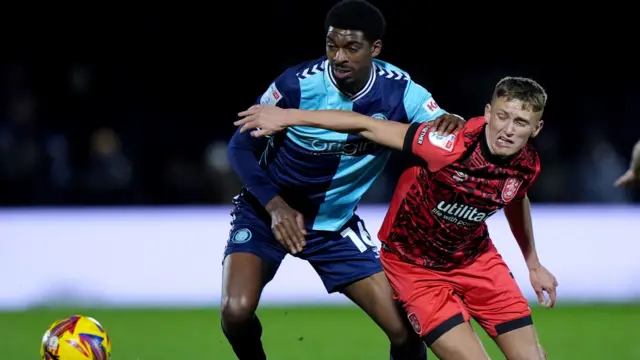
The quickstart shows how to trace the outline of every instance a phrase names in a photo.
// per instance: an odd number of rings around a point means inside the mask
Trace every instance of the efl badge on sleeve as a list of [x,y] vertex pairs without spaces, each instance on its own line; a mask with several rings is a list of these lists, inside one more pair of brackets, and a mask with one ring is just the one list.
[[282,95],[277,88],[275,84],[274,82],[262,96],[260,100],[260,104],[265,105],[275,105],[281,100],[283,96]]
[[439,135],[433,131],[429,133],[429,140],[431,144],[437,147],[445,150],[449,152],[453,151],[455,140],[456,134],[450,134],[446,136]]
[[502,191],[501,197],[503,201],[507,203],[514,199],[522,183],[522,181],[516,178],[508,178],[506,181]]

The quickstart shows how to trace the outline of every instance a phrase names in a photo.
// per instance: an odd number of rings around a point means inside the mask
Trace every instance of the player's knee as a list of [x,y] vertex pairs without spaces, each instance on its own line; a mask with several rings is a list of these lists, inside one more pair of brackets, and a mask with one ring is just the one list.
[[420,340],[418,335],[410,329],[410,325],[405,322],[404,318],[400,313],[404,310],[393,299],[393,294],[387,278],[384,273],[380,271],[345,288],[344,293],[366,311],[369,315],[381,328],[385,333],[389,339],[391,344],[395,346],[403,346],[408,342],[415,339]]
[[415,334],[410,332],[404,324],[400,323],[399,324],[388,327],[384,330],[391,344],[395,346],[403,346],[413,341],[416,342],[421,342],[421,339],[417,335],[411,336]]
[[229,325],[243,323],[251,319],[255,312],[258,304],[258,300],[246,295],[240,295],[238,296],[227,296],[223,299],[221,309],[221,315],[223,324]]

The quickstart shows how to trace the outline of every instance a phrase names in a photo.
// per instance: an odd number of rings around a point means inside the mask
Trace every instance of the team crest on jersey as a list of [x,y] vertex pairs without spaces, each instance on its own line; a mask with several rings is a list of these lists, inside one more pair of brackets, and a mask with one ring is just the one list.
[[251,240],[252,236],[252,234],[250,230],[245,228],[238,230],[234,232],[231,238],[233,242],[238,244],[245,243]]
[[283,96],[282,95],[277,88],[275,84],[276,83],[273,83],[262,96],[260,100],[260,104],[265,105],[275,105],[281,100]]
[[439,148],[441,148],[449,152],[453,151],[456,134],[450,134],[446,136],[439,135],[434,132],[429,132],[429,140],[431,144]]
[[408,319],[411,325],[415,332],[419,335],[421,335],[422,331],[422,327],[418,318],[416,314],[412,312],[408,314]]
[[371,117],[376,119],[387,120],[387,118],[384,114],[378,113],[374,113],[376,114],[371,115]]
[[508,178],[506,181],[502,191],[501,197],[504,202],[509,202],[514,199],[522,183],[522,181],[516,178]]

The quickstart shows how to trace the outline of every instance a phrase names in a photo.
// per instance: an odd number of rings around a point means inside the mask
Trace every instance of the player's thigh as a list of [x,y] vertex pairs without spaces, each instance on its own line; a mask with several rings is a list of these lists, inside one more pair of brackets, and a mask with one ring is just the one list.
[[387,279],[382,270],[379,257],[379,250],[371,238],[362,220],[355,216],[338,232],[311,232],[305,250],[300,256],[310,262],[322,280],[328,292],[342,292],[368,314],[385,332],[393,344],[400,345],[406,342],[410,334],[403,319],[399,314],[397,305],[393,298],[393,294]]
[[371,239],[363,222],[355,215],[340,231],[333,232],[323,231],[310,231],[307,237],[307,243],[303,252],[298,255],[300,259],[308,260],[320,277],[325,287],[329,293],[341,291],[349,285],[383,271],[379,259],[379,250]]
[[399,345],[405,342],[410,334],[403,319],[400,315],[387,279],[383,272],[379,257],[379,250],[371,238],[363,222],[358,216],[354,216],[339,232],[310,232],[305,250],[298,256],[309,261],[320,277],[328,292],[342,292],[364,310],[382,328],[393,343]]
[[533,325],[529,325],[502,334],[497,336],[495,340],[505,356],[509,360],[546,360],[546,355],[539,343],[536,331]]
[[453,286],[443,274],[401,261],[393,254],[383,251],[381,257],[384,269],[394,293],[394,297],[400,302],[414,331],[422,338],[427,345],[431,347],[441,338],[450,331],[469,321],[470,317],[463,305],[462,300],[455,294]]
[[460,271],[460,286],[464,294],[464,303],[470,314],[484,329],[492,338],[533,324],[531,313],[528,303],[505,262],[495,249],[491,250],[482,255],[471,265]]
[[260,296],[264,287],[273,277],[285,255],[285,251],[275,240],[272,234],[268,223],[255,214],[251,208],[244,207],[235,211],[230,234],[225,251],[223,264],[222,297],[221,309],[223,321],[234,322],[241,322],[252,316],[257,307]]
[[464,322],[455,326],[449,330],[432,343],[430,347],[433,352],[439,359],[446,360],[488,360],[489,357],[476,333],[474,331],[469,322]]

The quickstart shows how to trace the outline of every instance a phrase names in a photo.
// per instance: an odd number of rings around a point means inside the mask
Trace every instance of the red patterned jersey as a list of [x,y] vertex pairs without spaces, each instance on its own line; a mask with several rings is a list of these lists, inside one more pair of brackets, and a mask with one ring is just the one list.
[[485,221],[511,201],[522,199],[540,172],[540,164],[537,150],[530,144],[510,158],[500,158],[491,154],[486,140],[484,116],[468,120],[461,132],[444,137],[432,132],[428,123],[416,123],[411,125],[406,136],[404,149],[422,158],[417,164],[406,169],[400,178],[379,235],[384,250],[393,253],[403,261],[438,270],[446,270],[467,265],[492,246]]

